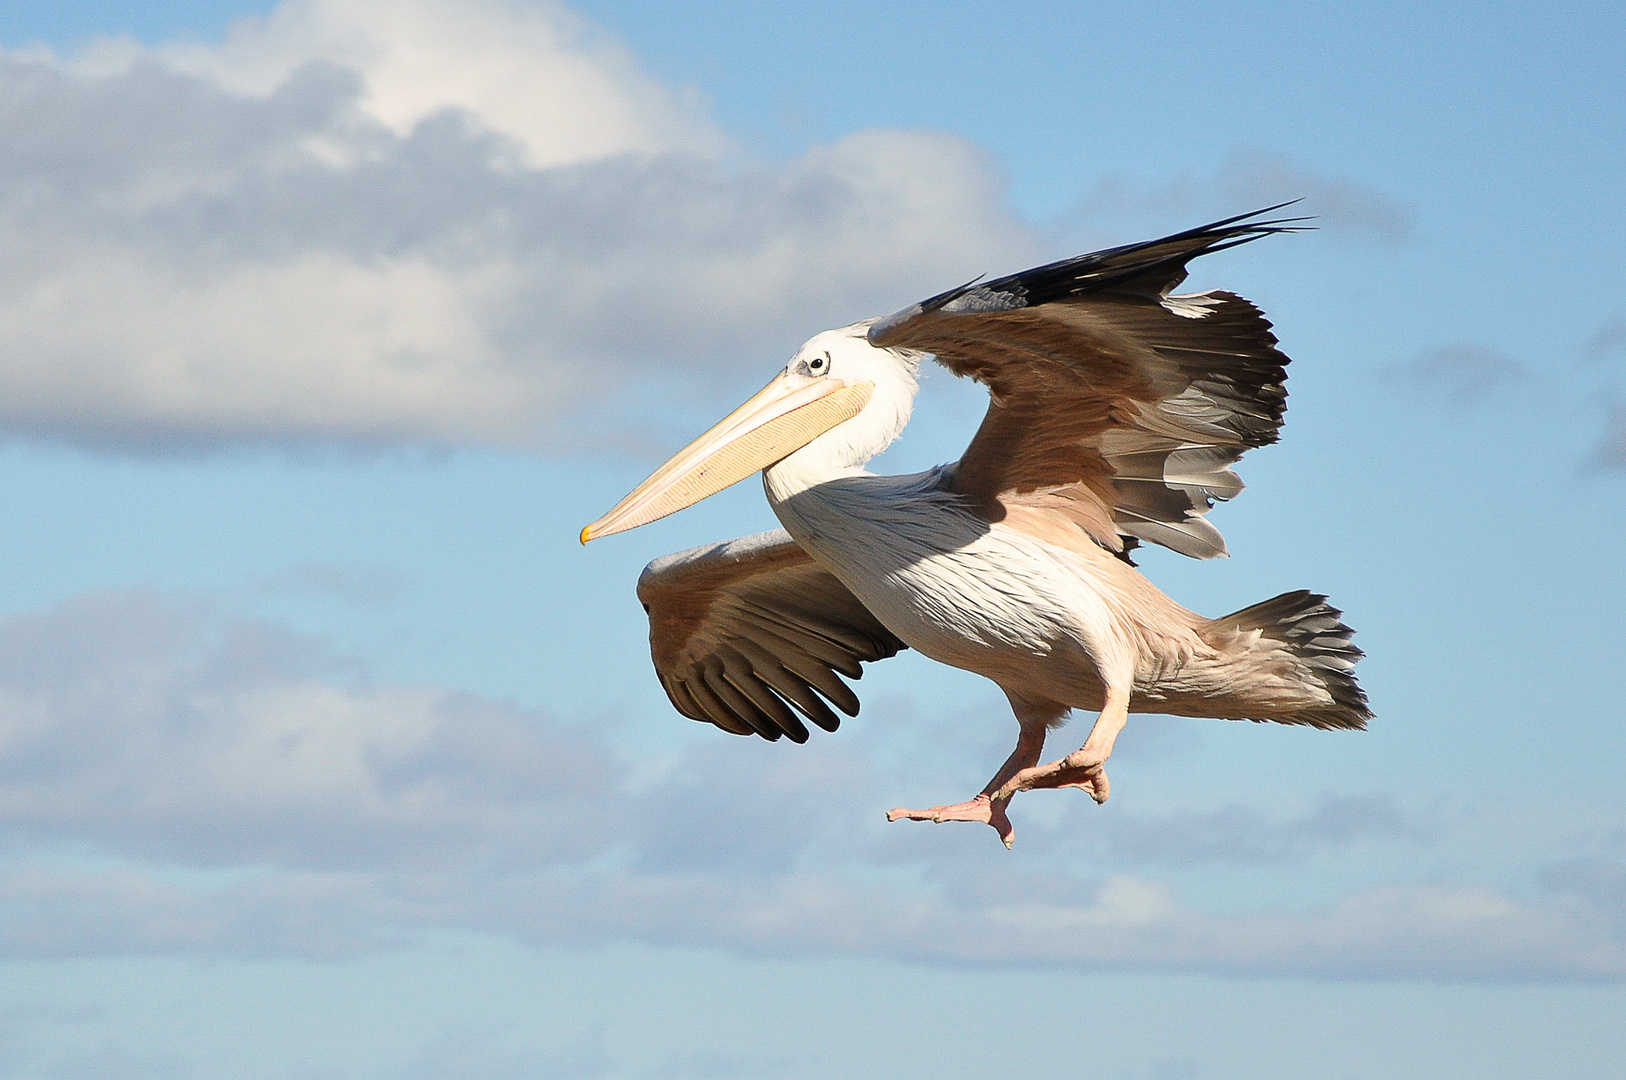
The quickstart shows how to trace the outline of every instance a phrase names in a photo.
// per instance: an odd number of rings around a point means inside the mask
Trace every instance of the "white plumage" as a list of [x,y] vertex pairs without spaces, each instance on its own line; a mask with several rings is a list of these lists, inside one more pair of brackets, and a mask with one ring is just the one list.
[[[1248,447],[1274,441],[1284,411],[1285,358],[1258,309],[1231,293],[1171,294],[1190,258],[1290,227],[1236,218],[1156,241],[1101,252],[942,294],[894,315],[815,335],[765,390],[678,455],[583,534],[583,540],[629,528],[705,496],[760,468],[768,500],[787,531],[656,560],[639,580],[658,674],[679,711],[738,733],[806,740],[804,718],[833,731],[838,721],[826,701],[853,715],[858,701],[837,677],[907,646],[943,663],[985,675],[1005,689],[1019,725],[1017,748],[980,795],[964,803],[890,812],[890,818],[987,821],[1010,843],[1006,803],[1020,789],[1076,785],[1103,801],[1109,791],[1103,766],[1130,710],[1357,728],[1371,715],[1351,670],[1360,653],[1326,598],[1301,590],[1213,621],[1180,607],[1138,573],[1127,553],[1141,539],[1204,559],[1226,553],[1223,539],[1204,518],[1213,502],[1243,489],[1231,466]],[[910,419],[918,366],[928,356],[990,385],[990,413],[961,461],[912,476],[876,477],[862,467],[896,438]],[[1085,745],[1063,759],[1039,766],[1046,732],[1077,706],[1101,713]]]

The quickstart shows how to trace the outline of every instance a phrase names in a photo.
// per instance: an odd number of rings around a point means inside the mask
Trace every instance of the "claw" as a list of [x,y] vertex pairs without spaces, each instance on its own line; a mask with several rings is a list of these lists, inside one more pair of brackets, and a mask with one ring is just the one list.
[[1091,761],[1081,750],[1051,763],[1021,770],[995,792],[993,798],[997,801],[1009,800],[1016,792],[1044,788],[1077,787],[1087,792],[1098,804],[1106,802],[1109,792],[1109,783],[1104,770],[1104,761]]

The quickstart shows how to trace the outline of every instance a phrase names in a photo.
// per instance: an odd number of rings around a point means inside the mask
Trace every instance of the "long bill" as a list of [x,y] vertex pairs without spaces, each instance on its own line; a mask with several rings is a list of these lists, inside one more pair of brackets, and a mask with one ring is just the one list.
[[580,534],[581,543],[649,523],[693,504],[786,457],[834,427],[860,413],[875,387],[871,381],[850,385],[833,378],[815,379],[783,372],[758,393],[666,462],[601,518],[585,527]]

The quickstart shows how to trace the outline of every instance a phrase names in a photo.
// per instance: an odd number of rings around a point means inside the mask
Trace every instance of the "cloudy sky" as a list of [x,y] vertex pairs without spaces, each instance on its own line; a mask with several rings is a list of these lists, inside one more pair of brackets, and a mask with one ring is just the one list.
[[[1613,1076],[1626,1049],[1626,726],[1618,689],[1626,592],[1626,16],[1618,5],[1373,5],[1339,13],[1286,4],[705,5],[519,0],[16,0],[0,14],[0,903],[0,1077],[715,1079],[1091,1075],[1107,1080],[1350,1080]],[[1216,615],[1298,586],[1328,592],[1357,629],[1376,721],[1359,735],[1146,716],[1120,739],[1108,805],[1056,791],[1017,799],[1015,851],[973,826],[886,825],[885,808],[963,799],[1007,752],[1014,726],[998,688],[906,653],[867,672],[862,716],[802,747],[734,738],[673,714],[651,675],[633,580],[650,557],[774,524],[753,483],[657,524],[580,549],[574,536],[663,457],[764,381],[804,338],[983,274],[1160,234],[1294,197],[1319,226],[1195,263],[1192,287],[1231,287],[1262,304],[1294,360],[1285,438],[1242,463],[1249,492],[1214,514],[1234,557],[1204,565],[1152,551],[1143,569],[1187,606]],[[956,457],[982,411],[980,390],[928,375],[915,425],[878,467],[904,472]]]

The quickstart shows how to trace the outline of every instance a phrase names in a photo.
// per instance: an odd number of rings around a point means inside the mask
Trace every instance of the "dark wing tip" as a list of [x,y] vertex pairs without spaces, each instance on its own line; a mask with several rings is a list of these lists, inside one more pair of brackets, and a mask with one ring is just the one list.
[[1302,201],[1294,199],[1226,218],[1157,239],[1105,249],[1046,264],[984,283],[980,277],[905,308],[872,323],[867,335],[870,344],[885,348],[896,331],[920,316],[931,313],[962,314],[1009,310],[1042,304],[1114,288],[1151,283],[1157,291],[1168,292],[1184,277],[1184,265],[1196,257],[1243,244],[1272,234],[1311,231],[1310,216],[1257,219]]
[[1300,223],[1312,220],[1308,217],[1258,218],[1299,201],[1294,200],[1236,215],[1167,236],[1080,255],[989,282],[984,288],[993,291],[1021,291],[1031,306],[1119,288],[1135,291],[1151,286],[1148,291],[1165,294],[1184,278],[1184,266],[1193,259],[1279,233],[1297,233],[1314,228]]

